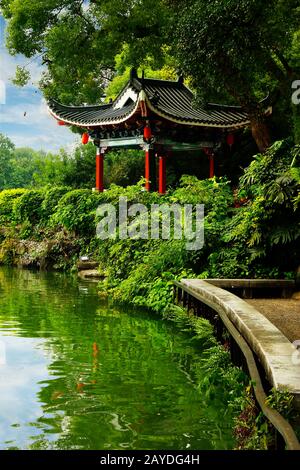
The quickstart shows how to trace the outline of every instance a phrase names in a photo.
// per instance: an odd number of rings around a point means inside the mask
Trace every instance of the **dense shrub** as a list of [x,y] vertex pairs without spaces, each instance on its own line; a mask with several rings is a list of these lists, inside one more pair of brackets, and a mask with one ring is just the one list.
[[0,192],[0,223],[2,224],[6,224],[13,221],[13,212],[14,202],[24,194],[27,190],[23,189],[13,189],[9,190],[4,190]]
[[95,220],[96,210],[101,201],[105,199],[103,195],[86,189],[68,191],[58,202],[56,211],[51,218],[51,225],[58,225],[62,226],[68,230],[73,231],[77,234],[86,237],[95,234]]
[[29,221],[33,226],[39,223],[42,217],[43,213],[42,208],[42,204],[45,197],[45,191],[41,189],[42,190],[29,190],[24,192],[20,197],[15,200],[13,210],[13,218],[16,223],[23,223]]
[[299,239],[300,235],[300,209],[297,203],[300,189],[300,182],[297,178],[298,166],[291,168],[295,157],[296,148],[290,140],[277,142],[263,155],[257,155],[246,170],[240,181],[239,193],[244,205],[236,209],[234,215],[226,225],[222,237],[222,245],[209,256],[209,270],[214,277],[281,277],[296,269],[300,259]]
[[[244,173],[238,189],[233,192],[230,182],[223,178],[200,180],[192,176],[183,176],[179,187],[163,196],[143,190],[143,180],[134,186],[123,187],[114,185],[101,194],[85,189],[70,190],[66,187],[47,187],[41,190],[14,190],[0,192],[0,219],[3,225],[17,227],[20,237],[28,238],[33,234],[40,237],[53,237],[54,232],[61,230],[77,238],[82,253],[89,253],[98,259],[107,277],[101,288],[111,293],[115,300],[146,306],[158,311],[165,309],[172,299],[172,279],[189,276],[202,278],[211,277],[257,277],[293,277],[299,263],[300,209],[299,205],[300,197],[299,149],[288,140],[274,144],[265,155],[257,155]],[[120,197],[126,198],[128,207],[135,203],[142,203],[149,209],[152,204],[176,203],[181,204],[205,204],[205,243],[203,248],[191,252],[186,249],[185,240],[174,240],[173,236],[168,240],[134,239],[124,239],[116,232],[116,239],[102,240],[96,239],[96,209],[102,203],[113,203],[118,217],[118,205]],[[5,231],[1,236],[5,238]]]
[[55,213],[59,201],[67,192],[71,191],[71,187],[52,187],[46,188],[44,200],[43,199],[42,206],[43,220],[44,220],[46,224],[51,215]]

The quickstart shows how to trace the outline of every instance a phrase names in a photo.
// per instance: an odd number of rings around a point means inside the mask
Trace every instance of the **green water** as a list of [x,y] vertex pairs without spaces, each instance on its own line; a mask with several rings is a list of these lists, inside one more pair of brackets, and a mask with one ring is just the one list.
[[226,449],[232,446],[230,420],[223,405],[201,396],[191,372],[194,361],[199,361],[201,352],[191,345],[188,337],[181,333],[173,326],[143,311],[131,311],[100,303],[95,285],[82,282],[69,276],[50,273],[42,273],[0,268],[0,449],[214,449]]

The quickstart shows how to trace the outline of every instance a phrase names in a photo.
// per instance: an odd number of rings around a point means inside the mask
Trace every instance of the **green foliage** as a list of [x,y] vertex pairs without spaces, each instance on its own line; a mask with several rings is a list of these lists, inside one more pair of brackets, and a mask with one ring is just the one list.
[[[235,420],[234,434],[237,440],[237,448],[245,450],[270,450],[275,448],[276,431],[272,424],[267,419],[262,412],[259,412],[255,403],[250,386],[246,389],[246,393],[236,400],[234,405],[238,411],[239,407],[241,411],[236,417]],[[293,408],[293,403],[294,397],[289,391],[273,388],[266,400],[266,405],[276,410],[287,420],[295,418],[295,411]]]
[[[128,64],[128,56],[130,53],[129,46],[125,44],[121,53],[116,55],[115,62],[116,73],[106,89],[106,101],[114,100],[126,85],[130,77],[130,72],[131,68]],[[164,48],[164,66],[158,70],[153,70],[150,66],[154,64],[151,55],[147,57],[142,68],[140,66],[137,70],[138,75],[141,76],[143,72],[147,78],[150,78],[164,80],[176,80],[177,76],[174,67],[174,62],[168,53],[169,48]]]
[[143,151],[133,150],[122,150],[115,152],[109,152],[106,158],[105,163],[104,175],[105,183],[107,187],[112,184],[115,184],[121,186],[127,186],[131,184],[136,184],[144,174],[145,159]]
[[[138,249],[136,244],[132,245],[132,240],[126,240],[126,247],[123,242],[121,250],[127,252],[127,258],[124,268],[119,269],[116,278],[121,277],[120,282],[112,289],[113,299],[127,303],[133,303],[140,306],[145,306],[157,312],[161,312],[172,302],[173,280],[178,278],[186,277],[193,272],[188,270],[188,254],[183,241],[168,241],[155,243],[150,241],[142,244],[140,241]],[[109,249],[106,255],[111,261],[114,271],[120,264],[113,249]],[[108,276],[107,282],[114,286],[115,275],[110,268],[107,272]],[[132,258],[132,250],[134,250],[134,255]]]
[[245,394],[235,400],[234,406],[239,413],[234,420],[234,434],[237,444],[237,450],[268,450],[271,446],[273,437],[270,432],[268,423],[264,417],[264,415],[258,411],[252,392],[251,386],[247,386]]
[[1,170],[0,175],[0,189],[6,189],[10,178],[11,168],[11,161],[14,149],[14,145],[7,137],[0,133],[0,166]]
[[21,197],[26,191],[25,189],[17,189],[13,190],[5,190],[0,192],[0,223],[3,224],[7,224],[11,222],[12,222],[13,218],[13,209],[15,200]]
[[12,81],[13,84],[18,86],[23,87],[28,84],[28,83],[30,79],[30,73],[25,67],[17,66],[15,76],[13,80]]
[[[175,53],[184,72],[192,78],[192,84],[197,89],[199,101],[205,102],[215,100],[232,100],[244,106],[249,110],[252,120],[262,121],[261,116],[262,108],[258,102],[270,92],[272,97],[279,93],[282,99],[280,121],[289,120],[291,112],[291,80],[296,79],[299,71],[299,49],[294,48],[294,41],[299,28],[299,12],[298,3],[293,0],[274,0],[266,2],[261,0],[222,1],[216,0],[180,0],[174,2],[180,12],[174,23],[175,28],[174,41],[176,46]],[[280,113],[280,105],[275,112]],[[281,116],[283,112],[286,119]]]
[[21,196],[15,199],[13,210],[13,218],[14,222],[19,223],[30,222],[32,226],[37,225],[41,221],[43,213],[42,204],[44,200],[45,194],[43,190],[29,190],[24,192]]
[[[160,312],[165,310],[172,302],[172,281],[183,277],[250,278],[272,278],[287,277],[291,279],[296,275],[299,257],[299,172],[297,148],[289,140],[276,143],[265,155],[258,155],[245,171],[235,197],[229,182],[223,178],[214,178],[207,180],[199,180],[193,176],[183,176],[179,187],[163,196],[143,190],[143,179],[136,185],[124,187],[111,184],[107,190],[100,194],[89,189],[70,190],[68,186],[48,186],[38,190],[4,191],[0,194],[0,219],[7,228],[17,226],[23,236],[30,237],[30,223],[34,237],[53,237],[54,232],[62,230],[77,238],[82,253],[91,253],[99,262],[106,277],[100,288],[108,293],[117,301],[131,303]],[[202,249],[191,251],[186,250],[186,239],[176,240],[172,230],[170,240],[123,239],[118,232],[115,239],[97,240],[95,228],[97,223],[96,210],[101,203],[114,203],[117,219],[119,197],[127,198],[128,206],[140,202],[150,209],[152,204],[205,204],[205,243]],[[113,155],[108,165],[111,169],[125,160],[122,153]],[[139,153],[130,155],[139,162]],[[137,224],[139,220],[133,218],[128,221]],[[163,221],[166,216],[161,214],[159,219]],[[91,150],[86,149],[85,158]]]
[[38,152],[33,150],[29,148],[16,148],[13,153],[11,159],[11,172],[8,179],[6,186],[8,188],[28,188],[36,186],[35,178],[42,162],[44,163],[44,157],[46,160],[46,155],[42,152]]
[[[75,166],[71,157],[67,157],[63,152],[58,155],[47,154],[42,151],[38,152],[30,148],[15,148],[12,142],[2,134],[0,134],[0,161],[1,165],[0,182],[0,189],[26,188],[41,187],[50,184],[60,185],[65,184],[64,180],[68,174],[69,168]],[[86,172],[82,180],[86,182]]]
[[[5,135],[0,134],[0,161],[1,165],[0,182],[0,189],[23,188],[39,188],[47,186],[67,186],[74,189],[83,188],[93,188],[95,183],[95,147],[92,142],[87,145],[78,145],[73,152],[69,153],[62,149],[58,154],[46,153],[42,151],[35,151],[29,148],[15,148],[12,142]],[[144,152],[135,150],[112,151],[108,153],[105,163],[104,178],[106,187],[112,184],[123,186],[137,183],[144,173]]]
[[204,204],[207,212],[212,212],[212,215],[217,217],[220,219],[226,217],[228,213],[228,208],[233,202],[233,196],[229,181],[225,178],[215,178],[203,180],[200,180],[193,176],[182,176],[180,183],[180,187],[176,189],[171,197],[171,201],[187,204]]
[[42,210],[43,215],[43,219],[47,222],[48,219],[56,212],[58,203],[63,196],[71,190],[71,188],[66,186],[64,187],[53,187],[45,188],[45,196],[43,200],[41,208]]
[[[209,262],[214,277],[280,277],[292,267],[296,270],[299,257],[300,214],[297,202],[300,185],[296,178],[297,169],[293,171],[290,166],[295,158],[295,148],[290,140],[277,142],[263,155],[258,155],[246,170],[240,181],[239,193],[246,201],[243,206],[235,209],[234,215],[228,222],[222,235],[223,246],[209,255]],[[286,256],[282,258],[283,248]]]
[[[192,315],[188,315],[185,309],[175,305],[171,305],[163,312],[163,318],[167,320],[171,321],[177,325],[180,329],[182,331],[192,335],[192,341],[196,341],[200,343],[202,348],[211,348],[216,346],[217,342],[214,335],[213,328],[209,321],[208,321],[203,318]],[[207,366],[207,362],[205,358],[205,363]],[[207,358],[211,357],[209,355]]]
[[15,252],[15,247],[14,242],[11,238],[7,238],[1,243],[0,250],[0,263],[6,265],[12,265],[14,260]]
[[41,85],[46,96],[52,96],[66,103],[95,103],[101,99],[105,85],[115,69],[115,56],[123,51],[126,44],[126,64],[151,64],[155,70],[163,65],[164,49],[167,37],[163,30],[170,20],[170,11],[165,3],[146,0],[139,2],[132,0],[125,2],[119,0],[85,2],[78,0],[66,0],[62,2],[47,0],[41,2],[1,0],[0,4],[5,17],[9,19],[7,44],[11,54],[20,53],[30,58],[39,53],[48,69],[43,77]]
[[273,388],[271,392],[266,401],[266,404],[272,408],[278,411],[283,417],[287,419],[291,418],[295,411],[293,407],[294,397],[288,390],[284,389],[277,389]]
[[200,392],[205,393],[207,397],[212,398],[216,393],[217,388],[219,387],[221,383],[226,384],[224,388],[228,391],[225,397],[229,407],[233,407],[235,400],[242,395],[247,382],[247,378],[243,371],[236,367],[233,368],[229,352],[222,345],[215,345],[205,351],[203,357],[203,362],[201,365],[201,370],[205,373],[205,378],[201,383]]
[[[266,197],[270,196],[270,188],[272,188],[272,184],[276,184],[277,178],[282,178],[293,162],[293,142],[290,138],[286,140],[277,142],[263,155],[260,154],[255,156],[253,161],[246,170],[243,177],[241,179],[241,185],[244,190],[247,189],[248,195],[257,194],[260,189],[260,194]],[[276,197],[278,186],[274,191]],[[285,200],[283,194],[280,199]]]
[[74,190],[66,193],[57,203],[57,209],[50,220],[53,225],[61,225],[70,231],[73,231],[84,238],[95,233],[95,217],[97,208],[103,198],[102,194],[94,193],[89,190]]

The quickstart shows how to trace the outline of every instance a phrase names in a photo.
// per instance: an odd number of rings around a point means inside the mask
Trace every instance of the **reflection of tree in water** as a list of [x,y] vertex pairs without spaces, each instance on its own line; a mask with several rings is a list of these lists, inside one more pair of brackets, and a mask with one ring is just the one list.
[[57,448],[110,449],[209,448],[223,448],[231,444],[229,418],[227,425],[223,422],[225,410],[221,403],[207,402],[199,394],[194,380],[190,374],[190,366],[201,358],[199,354],[186,337],[158,318],[143,312],[123,310],[100,303],[93,285],[85,287],[69,277],[53,274],[36,274],[26,271],[0,270],[1,307],[0,312],[0,325],[9,319],[18,321],[17,334],[21,336],[47,338],[42,348],[50,358],[49,379],[40,383],[38,398],[44,413],[31,425],[40,430],[40,436],[31,439],[32,448]]

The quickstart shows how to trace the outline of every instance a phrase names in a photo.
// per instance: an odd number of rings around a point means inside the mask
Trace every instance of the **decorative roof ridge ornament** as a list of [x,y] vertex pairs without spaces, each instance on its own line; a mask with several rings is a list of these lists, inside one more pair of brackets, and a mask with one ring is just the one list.
[[148,117],[147,101],[147,97],[146,93],[144,89],[142,89],[139,94],[139,100],[141,111],[141,116],[144,117]]
[[145,86],[145,73],[143,69],[142,72],[142,76],[140,81],[141,83],[141,89],[144,90]]
[[132,69],[131,67],[130,74],[130,81],[133,81],[134,79],[138,79],[137,69],[134,66]]
[[180,84],[184,84],[184,76],[180,70],[180,72],[178,76],[177,82]]

